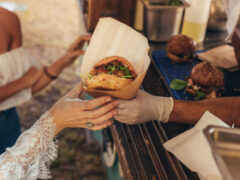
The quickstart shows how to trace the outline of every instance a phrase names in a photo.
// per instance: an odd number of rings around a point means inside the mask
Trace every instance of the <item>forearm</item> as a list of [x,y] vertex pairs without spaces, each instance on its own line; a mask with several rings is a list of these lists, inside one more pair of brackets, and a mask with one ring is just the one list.
[[34,94],[40,91],[47,86],[52,82],[52,78],[51,80],[45,73],[43,73],[40,78],[31,88],[33,94]]
[[[33,95],[34,94],[40,91],[50,84],[54,79],[53,79],[48,75],[45,73],[43,73],[40,78],[34,85],[34,86],[31,87],[32,91]],[[58,60],[50,66],[46,68],[46,70],[50,75],[55,77],[59,76],[59,75],[63,70],[64,68],[61,63],[61,58]]]
[[225,122],[230,125],[234,124],[238,126],[240,125],[240,113],[239,109],[240,105],[240,97],[227,97],[223,98],[218,98],[210,99],[199,101],[187,101],[175,100],[174,102],[173,111],[171,112],[169,121],[174,122],[193,124],[197,122],[201,117],[205,111],[209,111],[218,117]]
[[20,78],[16,80],[9,83],[5,85],[0,87],[0,102],[1,102],[12,96],[17,93],[24,89],[28,88],[23,78]]

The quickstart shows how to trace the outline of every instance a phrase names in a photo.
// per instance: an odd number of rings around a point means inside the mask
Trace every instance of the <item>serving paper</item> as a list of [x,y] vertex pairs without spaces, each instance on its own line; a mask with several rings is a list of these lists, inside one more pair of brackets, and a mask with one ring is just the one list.
[[193,171],[197,172],[202,179],[212,179],[209,177],[215,177],[214,180],[222,179],[219,170],[213,157],[211,149],[202,131],[206,127],[209,125],[216,125],[225,127],[229,127],[228,125],[212,114],[210,112],[206,111],[202,117],[195,126],[191,129],[173,138],[165,143],[164,146],[167,150],[174,154],[183,164]]
[[238,66],[237,58],[236,58],[233,47],[229,45],[222,45],[204,52],[198,53],[197,54],[200,59],[212,63],[221,68],[231,70],[229,71],[237,70]]
[[137,91],[140,87],[150,63],[150,58],[148,54],[150,48],[148,44],[148,40],[141,34],[136,31],[130,27],[112,18],[101,18],[98,23],[84,57],[82,62],[81,69],[82,79],[85,84],[86,80],[84,77],[88,75],[96,63],[104,58],[112,56],[119,56],[124,58],[128,60],[133,66],[137,74],[137,78],[129,85],[121,90],[113,91],[103,91],[91,89],[84,88],[85,91],[94,97],[97,97],[105,95],[109,95],[116,98],[126,99],[130,99],[136,96]]

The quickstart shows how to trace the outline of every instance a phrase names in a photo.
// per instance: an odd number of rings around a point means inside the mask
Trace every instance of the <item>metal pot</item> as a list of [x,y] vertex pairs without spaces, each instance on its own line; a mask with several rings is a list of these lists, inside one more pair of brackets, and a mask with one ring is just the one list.
[[208,25],[208,29],[219,31],[226,30],[226,25],[227,19],[224,7],[222,0],[212,0],[210,11]]
[[147,37],[150,41],[161,42],[167,41],[172,35],[177,34],[178,34],[182,19],[182,15],[184,8],[184,6],[177,6],[157,5],[153,5],[145,3],[144,4],[144,32]]

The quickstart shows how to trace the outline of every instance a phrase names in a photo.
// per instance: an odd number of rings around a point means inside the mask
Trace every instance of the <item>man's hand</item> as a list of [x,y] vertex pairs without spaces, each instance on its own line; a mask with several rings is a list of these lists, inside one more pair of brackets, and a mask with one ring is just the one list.
[[169,116],[172,110],[173,104],[172,98],[163,97],[159,97],[151,95],[141,90],[140,89],[135,99],[131,100],[119,100],[118,106],[117,107],[118,113],[114,118],[119,121],[127,124],[131,124],[131,125],[143,123],[153,120],[158,120],[163,122],[167,122],[169,118]]

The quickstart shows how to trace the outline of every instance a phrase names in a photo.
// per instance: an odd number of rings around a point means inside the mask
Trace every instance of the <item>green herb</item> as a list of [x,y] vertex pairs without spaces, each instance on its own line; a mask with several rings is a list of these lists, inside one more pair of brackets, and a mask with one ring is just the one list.
[[122,78],[128,78],[126,79],[130,78],[134,78],[133,77],[132,75],[124,75],[126,76],[122,76]]
[[203,92],[198,90],[197,92],[196,90],[197,96],[193,99],[196,100],[200,100],[205,98],[207,94]]
[[114,72],[116,68],[117,67],[113,66],[111,68],[111,72]]
[[182,57],[185,59],[189,59],[191,56],[191,54],[186,54]]
[[85,74],[80,74],[80,78],[81,77],[85,79],[91,78],[90,79],[92,78],[91,72],[90,74],[89,72]]
[[179,79],[174,79],[172,82],[171,80],[170,87],[171,88],[175,90],[180,90],[184,89],[187,85],[188,83],[186,81]]
[[169,5],[175,6],[176,5],[182,5],[184,3],[180,0],[170,0]]

